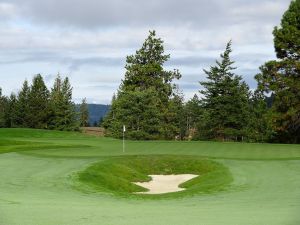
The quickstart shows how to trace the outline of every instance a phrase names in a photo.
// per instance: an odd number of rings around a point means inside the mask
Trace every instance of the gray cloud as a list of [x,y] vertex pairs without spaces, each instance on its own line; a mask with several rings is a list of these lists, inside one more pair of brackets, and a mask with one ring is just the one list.
[[85,65],[93,66],[110,67],[116,66],[121,67],[124,65],[124,59],[118,58],[99,57],[90,57],[88,58],[70,59],[69,59],[66,61],[70,63],[70,67],[69,67],[71,71],[76,71],[80,69],[80,67],[84,66]]
[[[121,0],[88,0],[84,1],[78,0],[53,0],[49,1],[29,0],[25,1],[19,0],[11,0],[19,7],[19,12],[37,22],[43,22],[49,24],[70,25],[79,26],[84,28],[89,27],[104,27],[124,25],[139,25],[144,24],[153,25],[157,23],[171,24],[192,19],[195,20],[199,19],[199,15],[208,16],[210,12],[221,12],[221,8],[217,1],[212,1],[208,5],[206,1],[198,1],[194,0],[178,1],[167,0],[163,1],[155,0],[149,1],[129,0],[125,1]],[[204,22],[200,20],[199,23],[206,24]]]
[[16,7],[15,5],[8,2],[1,2],[0,0],[0,18],[3,22],[3,20],[7,20],[11,19],[15,17],[17,12],[16,11]]
[[166,63],[166,66],[171,66],[176,67],[180,66],[193,67],[197,67],[205,65],[209,65],[207,64],[212,63],[216,60],[215,59],[214,57],[196,56],[188,56],[186,57],[176,57],[169,59],[171,60]]
[[16,5],[20,14],[30,18],[36,22],[42,22],[48,24],[52,24],[78,26],[83,28],[92,27],[104,27],[128,25],[148,25],[152,26],[158,23],[167,25],[182,24],[182,23],[195,26],[205,27],[225,25],[229,23],[242,23],[249,20],[256,21],[264,20],[268,22],[272,21],[277,18],[278,13],[285,9],[290,0],[254,0],[250,1],[238,0],[229,0],[225,1],[211,0],[181,0],[177,1],[169,0],[154,0],[150,1],[128,0],[87,0],[83,1],[79,0],[47,0],[43,1],[37,0],[9,0]]
[[[170,59],[171,60],[166,63],[166,66],[171,67],[183,67],[181,66],[199,68],[199,67],[203,68],[208,67],[215,64],[216,60],[220,61],[220,57],[217,53],[215,56],[194,56],[178,57],[174,57]],[[261,64],[270,58],[270,54],[255,53],[257,54],[243,52],[243,53],[236,54],[232,57],[235,62],[235,66],[238,67],[243,66],[247,66],[254,67],[260,64]],[[220,54],[223,51],[225,50],[220,50]]]
[[[266,61],[275,57],[272,42],[272,31],[274,26],[279,24],[282,15],[289,5],[290,0],[228,0],[224,1],[214,0],[153,0],[149,1],[131,0],[31,0],[0,0],[0,83],[6,94],[15,88],[16,83],[24,80],[24,74],[34,74],[38,71],[44,74],[57,74],[58,71],[71,74],[74,88],[74,98],[88,97],[98,102],[109,102],[113,93],[124,75],[125,55],[133,54],[141,45],[149,29],[156,29],[158,34],[165,42],[166,52],[171,54],[171,59],[166,65],[167,69],[178,68],[184,76],[179,82],[187,96],[191,96],[199,90],[198,81],[206,79],[202,69],[214,64],[220,53],[224,50],[226,42],[233,38],[233,57],[238,68],[237,73],[242,75],[252,89],[256,85],[253,77],[258,71],[258,67]],[[49,75],[46,80],[51,83],[54,76]],[[6,78],[1,74],[16,74]],[[94,84],[98,88],[91,88]]]
[[69,67],[70,71],[75,71],[79,70],[82,66],[89,65],[87,66],[109,67],[116,66],[121,67],[125,64],[124,59],[116,57],[103,57],[99,56],[95,57],[86,57],[82,56],[80,57],[76,56],[64,55],[59,52],[51,52],[35,51],[33,52],[24,52],[23,54],[16,56],[16,53],[12,55],[9,59],[0,59],[0,64],[17,64],[24,63],[41,62],[54,63],[66,65]]

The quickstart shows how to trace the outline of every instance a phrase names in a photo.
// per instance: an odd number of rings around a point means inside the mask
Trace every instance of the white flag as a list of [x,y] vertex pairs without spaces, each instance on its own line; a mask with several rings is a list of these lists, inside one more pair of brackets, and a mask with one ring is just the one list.
[[123,132],[127,131],[126,130],[125,125],[123,125]]

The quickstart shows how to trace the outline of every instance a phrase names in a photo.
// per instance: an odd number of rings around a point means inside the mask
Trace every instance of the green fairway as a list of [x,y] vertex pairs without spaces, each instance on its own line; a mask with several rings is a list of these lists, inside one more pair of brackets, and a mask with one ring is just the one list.
[[[300,145],[284,145],[210,142],[134,141],[126,141],[126,152],[122,153],[122,142],[114,139],[85,136],[78,133],[73,133],[24,129],[0,129],[0,204],[0,225],[135,225],[264,225],[300,225]],[[116,159],[131,161],[135,157],[155,157],[158,161],[160,156],[180,159],[183,156],[194,159],[200,158],[216,164],[226,168],[232,177],[232,182],[220,190],[209,192],[197,192],[172,198],[137,198],[131,195],[118,195],[100,188],[95,188],[79,179],[80,174],[94,166],[104,169],[116,163]],[[116,170],[111,172],[115,175]],[[107,163],[107,167],[102,167]],[[104,174],[109,174],[111,170]]]

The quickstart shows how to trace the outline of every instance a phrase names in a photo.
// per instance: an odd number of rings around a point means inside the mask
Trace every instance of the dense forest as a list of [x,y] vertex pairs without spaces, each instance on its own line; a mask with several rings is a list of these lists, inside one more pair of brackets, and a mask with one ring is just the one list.
[[72,131],[79,130],[79,126],[88,124],[88,107],[84,99],[80,108],[80,112],[76,112],[75,104],[72,100],[72,89],[68,77],[62,79],[60,75],[57,76],[50,91],[46,86],[43,77],[39,74],[33,77],[31,86],[26,79],[21,89],[17,95],[13,93],[8,97],[2,95],[0,87],[0,127],[17,128],[17,127],[26,128],[46,129]]
[[[183,95],[175,81],[181,78],[179,70],[165,70],[164,65],[171,57],[164,52],[164,41],[157,36],[155,31],[151,31],[140,49],[133,55],[127,56],[125,65],[126,73],[117,92],[112,98],[110,110],[101,124],[106,130],[106,135],[118,138],[122,137],[123,125],[126,125],[126,138],[138,140],[157,140],[161,139],[172,140],[209,140],[263,142],[300,143],[300,0],[292,1],[289,8],[283,16],[280,26],[274,28],[274,44],[277,60],[268,61],[260,67],[260,73],[254,76],[258,83],[256,91],[250,91],[242,76],[235,73],[237,66],[231,58],[233,42],[229,41],[219,59],[208,69],[203,69],[207,79],[199,84],[199,93],[195,93],[193,98],[185,103]],[[79,126],[88,126],[90,122],[87,102],[84,98],[82,104],[76,108],[72,100],[72,88],[68,78],[62,79],[58,75],[51,90],[46,89],[42,75],[38,75],[33,78],[31,87],[26,80],[21,90],[17,95],[3,96],[0,89],[0,127],[22,127],[63,130],[78,130]]]

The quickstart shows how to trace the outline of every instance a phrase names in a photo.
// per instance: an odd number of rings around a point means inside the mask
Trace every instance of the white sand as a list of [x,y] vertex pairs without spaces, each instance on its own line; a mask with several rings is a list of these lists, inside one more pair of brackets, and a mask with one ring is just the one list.
[[138,185],[147,189],[149,189],[149,191],[145,192],[137,192],[137,194],[161,194],[165,193],[176,192],[186,190],[183,188],[179,188],[178,186],[183,183],[194,178],[198,176],[199,175],[189,174],[182,174],[178,175],[149,175],[152,179],[151,181],[147,182],[135,182],[134,184]]

